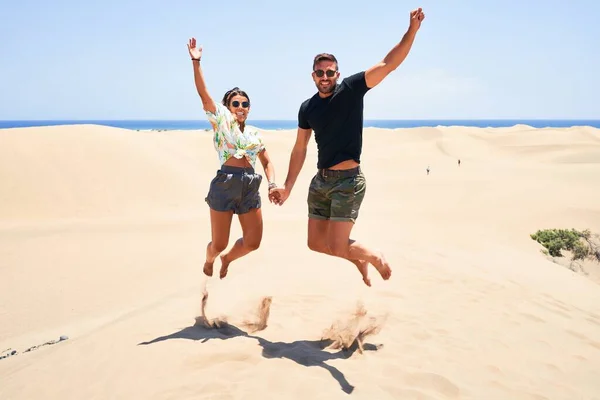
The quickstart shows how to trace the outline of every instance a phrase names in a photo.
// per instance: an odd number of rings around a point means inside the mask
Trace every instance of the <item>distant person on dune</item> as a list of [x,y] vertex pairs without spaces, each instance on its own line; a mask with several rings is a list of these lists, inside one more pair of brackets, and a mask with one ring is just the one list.
[[257,249],[261,242],[263,231],[263,223],[261,209],[261,199],[259,191],[263,177],[254,171],[256,159],[260,159],[269,184],[269,188],[276,186],[274,182],[275,174],[274,167],[257,129],[246,125],[246,120],[251,107],[248,94],[236,87],[226,92],[221,103],[215,102],[207,91],[201,67],[202,47],[196,48],[196,38],[190,38],[188,48],[192,62],[195,85],[207,116],[214,130],[214,145],[220,161],[220,168],[211,182],[206,200],[210,209],[211,231],[211,240],[206,247],[206,259],[203,270],[208,277],[213,275],[213,264],[217,256],[225,250],[228,244],[233,214],[237,214],[243,231],[243,236],[237,240],[229,252],[220,256],[221,263],[220,278],[225,278],[231,262]]
[[[304,163],[311,134],[314,130],[318,151],[317,172],[310,184],[308,191],[308,246],[311,250],[349,260],[357,267],[366,285],[371,285],[368,275],[368,264],[372,263],[385,281],[391,277],[391,269],[382,252],[376,252],[351,239],[350,235],[359,213],[366,189],[366,180],[360,166],[360,157],[362,150],[363,102],[365,94],[399,66],[408,54],[425,15],[420,8],[411,12],[409,27],[402,39],[382,60],[367,70],[349,76],[338,83],[340,74],[336,57],[328,53],[318,54],[313,61],[312,78],[318,90],[316,94],[302,103],[299,110],[297,139],[290,158],[288,174],[283,187],[271,189],[271,194],[276,194],[275,203],[281,205],[289,197]],[[383,175],[391,172],[381,171]]]
[[458,164],[459,168],[461,164],[461,160],[459,159],[458,159]]

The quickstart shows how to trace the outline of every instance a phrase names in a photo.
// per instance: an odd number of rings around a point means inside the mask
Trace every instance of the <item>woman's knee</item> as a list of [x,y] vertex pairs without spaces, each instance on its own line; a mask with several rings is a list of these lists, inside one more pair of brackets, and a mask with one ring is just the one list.
[[248,238],[244,237],[244,246],[251,251],[253,251],[257,250],[260,246],[261,242],[261,238],[259,237],[253,236],[255,237]]
[[228,245],[228,241],[212,241],[211,244],[212,250],[219,253],[224,251],[227,247]]

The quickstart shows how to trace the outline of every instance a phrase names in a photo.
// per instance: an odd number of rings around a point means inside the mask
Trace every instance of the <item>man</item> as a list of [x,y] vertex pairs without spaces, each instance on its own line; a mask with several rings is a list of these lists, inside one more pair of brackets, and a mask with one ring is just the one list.
[[388,53],[384,59],[367,70],[350,76],[338,83],[339,74],[337,58],[329,53],[318,54],[314,59],[312,76],[318,91],[315,95],[303,102],[299,108],[297,139],[291,154],[288,173],[283,187],[270,189],[270,194],[276,204],[282,205],[289,197],[304,163],[311,134],[314,130],[318,151],[317,172],[310,184],[307,202],[309,211],[308,232],[308,246],[311,250],[346,259],[356,265],[366,285],[372,286],[368,275],[368,263],[372,264],[386,281],[391,277],[391,269],[382,252],[376,252],[351,239],[350,234],[358,215],[360,206],[365,194],[366,180],[360,168],[360,157],[362,149],[363,99],[365,94],[399,66],[409,53],[416,35],[425,16],[421,8],[410,12],[409,28],[399,43]]

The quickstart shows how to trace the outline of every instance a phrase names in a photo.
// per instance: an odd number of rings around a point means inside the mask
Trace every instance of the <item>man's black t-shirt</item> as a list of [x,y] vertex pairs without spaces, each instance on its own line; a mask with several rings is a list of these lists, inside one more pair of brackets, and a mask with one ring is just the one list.
[[332,95],[326,98],[321,98],[318,93],[305,101],[301,104],[298,115],[298,126],[303,129],[312,129],[315,133],[315,140],[317,144],[318,154],[317,168],[322,169],[329,168],[345,160],[354,160],[359,163],[362,149],[363,109],[363,98],[369,89],[366,84],[364,71],[362,71],[343,79],[341,83],[337,84]]

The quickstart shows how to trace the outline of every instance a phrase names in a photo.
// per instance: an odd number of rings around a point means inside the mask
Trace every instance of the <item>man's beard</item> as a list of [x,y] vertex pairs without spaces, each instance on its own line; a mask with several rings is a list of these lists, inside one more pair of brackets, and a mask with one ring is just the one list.
[[329,86],[326,88],[322,88],[320,84],[318,82],[316,85],[317,88],[320,93],[327,94],[333,92],[337,84],[336,82],[329,82]]

